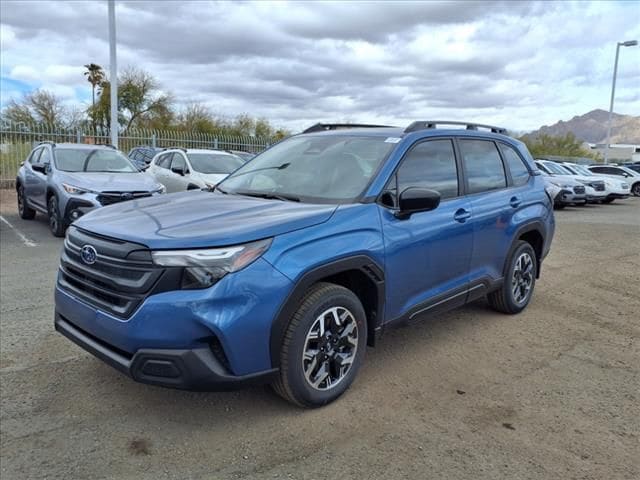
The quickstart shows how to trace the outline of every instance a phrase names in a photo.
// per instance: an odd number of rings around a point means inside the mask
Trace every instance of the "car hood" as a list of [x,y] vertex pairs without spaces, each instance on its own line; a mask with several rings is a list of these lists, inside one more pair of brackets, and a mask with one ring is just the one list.
[[569,175],[562,175],[554,174],[546,177],[550,181],[555,181],[556,183],[560,183],[567,184],[572,186],[576,186],[583,185],[576,177]]
[[192,172],[200,179],[208,183],[215,185],[222,181],[223,180],[229,175],[227,174],[209,174],[198,172]]
[[336,209],[337,205],[322,205],[263,199],[205,191],[190,191],[124,202],[95,210],[77,220],[74,225],[89,232],[145,245],[152,249],[197,248],[232,245],[270,237],[315,225],[327,221]]
[[95,172],[60,172],[60,180],[68,183],[74,186],[87,189],[98,192],[113,191],[121,192],[148,191],[155,190],[161,186],[149,175],[145,173],[117,173]]

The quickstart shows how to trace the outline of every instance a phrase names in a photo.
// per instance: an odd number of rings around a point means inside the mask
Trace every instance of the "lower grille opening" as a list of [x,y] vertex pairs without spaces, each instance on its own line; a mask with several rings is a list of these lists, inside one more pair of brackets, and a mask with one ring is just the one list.
[[120,307],[126,307],[129,302],[127,299],[117,296],[107,294],[97,289],[91,287],[86,283],[82,283],[67,275],[64,275],[64,280],[73,287],[97,299],[112,305]]

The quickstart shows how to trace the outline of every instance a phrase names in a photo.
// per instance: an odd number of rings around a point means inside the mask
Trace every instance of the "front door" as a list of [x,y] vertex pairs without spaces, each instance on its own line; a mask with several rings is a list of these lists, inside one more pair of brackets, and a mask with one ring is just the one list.
[[[468,200],[460,195],[462,191],[459,187],[459,165],[456,159],[452,139],[444,138],[418,142],[409,149],[383,195],[380,208],[385,246],[386,289],[387,293],[385,317],[387,321],[405,317],[413,318],[423,313],[430,313],[440,305],[451,307],[465,303],[468,275],[473,239],[473,227],[470,221],[471,206]],[[432,211],[416,213],[405,219],[399,219],[394,214],[398,195],[408,187],[421,187],[438,191],[441,195],[441,204]]]

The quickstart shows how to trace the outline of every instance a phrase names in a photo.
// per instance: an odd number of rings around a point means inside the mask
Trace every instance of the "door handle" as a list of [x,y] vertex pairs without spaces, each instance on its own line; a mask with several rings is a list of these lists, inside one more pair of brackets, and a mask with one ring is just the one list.
[[513,208],[517,208],[521,204],[521,200],[517,197],[516,198],[515,196],[510,199],[510,204]]
[[464,208],[460,208],[455,212],[454,216],[454,220],[458,222],[463,223],[468,219],[471,217],[471,213],[465,209]]

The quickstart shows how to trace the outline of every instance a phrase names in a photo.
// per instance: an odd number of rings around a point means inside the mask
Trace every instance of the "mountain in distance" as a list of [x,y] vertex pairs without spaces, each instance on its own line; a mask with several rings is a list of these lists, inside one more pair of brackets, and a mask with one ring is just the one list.
[[[542,134],[554,136],[562,136],[568,133],[573,133],[577,139],[590,143],[606,143],[607,124],[609,115],[608,111],[597,109],[583,115],[577,116],[568,121],[560,121],[550,126],[543,126],[537,130],[526,134],[527,137],[534,138]],[[613,113],[612,119],[611,138],[611,144],[640,144],[640,116],[624,115]]]

